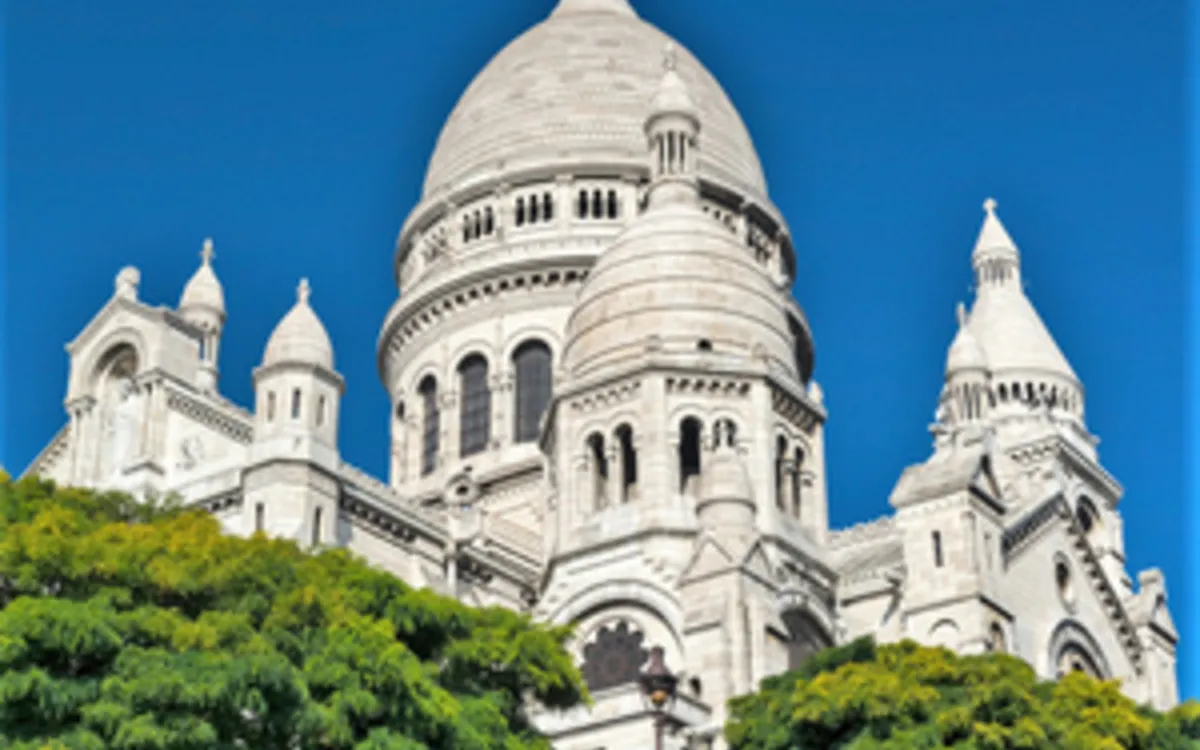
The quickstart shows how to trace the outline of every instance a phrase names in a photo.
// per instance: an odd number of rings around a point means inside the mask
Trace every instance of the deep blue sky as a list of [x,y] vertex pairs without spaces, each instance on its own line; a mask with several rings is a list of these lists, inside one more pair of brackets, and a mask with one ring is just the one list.
[[[638,11],[696,52],[728,90],[756,141],[772,193],[797,237],[800,277],[796,292],[816,331],[817,377],[826,389],[832,522],[841,526],[887,512],[887,496],[904,465],[923,459],[957,301],[968,297],[971,249],[989,194],[1022,251],[1029,293],[1087,387],[1088,418],[1106,465],[1122,482],[1130,570],[1156,565],[1165,569],[1180,630],[1193,629],[1183,546],[1184,142],[1184,2],[1071,1],[833,0],[775,3],[726,0],[641,0]],[[251,404],[251,372],[274,325],[291,305],[299,276],[313,279],[313,302],[332,336],[347,384],[340,441],[345,458],[382,476],[386,466],[387,400],[374,369],[375,336],[395,292],[390,269],[394,237],[414,201],[440,125],[471,78],[506,42],[549,13],[553,0],[157,1],[40,0],[12,4],[7,17],[6,271],[3,388],[8,398],[0,463],[21,471],[61,425],[67,361],[63,347],[111,295],[113,275],[126,263],[141,267],[143,299],[173,305],[195,266],[202,239],[212,235],[230,309],[222,356],[223,388],[236,402]],[[1184,693],[1196,693],[1195,670],[1183,668]],[[1188,667],[1197,650],[1185,639],[1181,654]]]

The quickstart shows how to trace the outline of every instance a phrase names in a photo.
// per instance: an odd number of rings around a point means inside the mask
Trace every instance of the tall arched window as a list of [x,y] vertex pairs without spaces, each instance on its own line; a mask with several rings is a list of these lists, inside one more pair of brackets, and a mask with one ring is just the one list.
[[637,456],[634,446],[632,428],[628,425],[623,425],[615,432],[620,457],[621,483],[621,493],[620,502],[626,503],[636,501],[637,491]]
[[475,354],[465,358],[459,366],[461,400],[460,411],[460,456],[465,457],[473,455],[485,450],[490,439],[491,417],[491,394],[488,382],[488,363],[481,355]]
[[523,197],[518,197],[515,204],[514,219],[515,225],[519,227],[525,223],[525,201]]
[[312,542],[311,546],[316,547],[320,545],[322,540],[322,508],[315,508],[313,516],[313,526],[311,532]]
[[701,423],[697,419],[690,417],[681,422],[679,450],[679,466],[680,492],[688,493],[700,475],[701,469]]
[[547,221],[551,221],[554,217],[554,204],[552,194],[546,191],[543,196],[543,209],[544,219]]
[[803,469],[805,456],[802,450],[798,448],[794,451],[793,458],[793,478],[791,484],[791,510],[794,518],[799,519],[801,514],[802,502]]
[[551,353],[549,347],[541,341],[533,340],[521,344],[512,355],[516,379],[515,399],[514,441],[518,443],[530,442],[538,439],[541,419],[549,403],[552,385]]
[[777,438],[776,447],[775,474],[776,504],[779,510],[786,510],[787,504],[789,500],[790,490],[787,486],[788,482],[787,469],[787,440],[781,436]]
[[438,401],[438,389],[436,379],[430,374],[421,383],[418,390],[421,398],[423,409],[421,475],[430,475],[436,468],[439,449],[440,431],[440,417]]
[[603,436],[599,434],[593,434],[588,438],[587,445],[590,473],[592,500],[593,509],[597,511],[602,510],[607,507],[608,471],[608,465]]

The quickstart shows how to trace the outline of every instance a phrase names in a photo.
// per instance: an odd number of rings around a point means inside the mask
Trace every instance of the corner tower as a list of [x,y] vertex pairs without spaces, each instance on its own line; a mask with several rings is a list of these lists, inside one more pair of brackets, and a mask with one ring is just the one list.
[[[702,115],[678,70],[675,47],[668,46],[663,73],[644,124],[650,181],[643,210],[600,258],[583,286],[567,325],[560,377],[545,424],[542,446],[552,470],[551,547],[539,616],[577,625],[584,673],[604,713],[617,712],[636,695],[635,677],[643,655],[638,644],[663,647],[668,664],[687,675],[691,716],[678,716],[680,722],[717,728],[723,722],[725,701],[834,641],[832,575],[820,552],[826,512],[800,510],[823,499],[797,495],[797,505],[780,506],[777,440],[812,456],[814,435],[825,415],[805,388],[812,362],[809,334],[791,325],[794,307],[750,249],[704,211],[697,165],[703,161]],[[630,715],[630,726],[607,729],[596,741],[609,746],[637,746],[649,724]]]

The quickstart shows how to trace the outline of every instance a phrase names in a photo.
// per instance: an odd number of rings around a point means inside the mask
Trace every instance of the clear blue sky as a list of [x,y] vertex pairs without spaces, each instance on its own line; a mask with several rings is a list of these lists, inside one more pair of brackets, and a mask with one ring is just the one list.
[[[829,0],[777,3],[724,0],[641,0],[638,11],[696,52],[728,90],[756,141],[771,190],[797,237],[800,277],[796,292],[815,329],[818,377],[828,394],[831,521],[840,526],[884,513],[889,492],[904,465],[924,459],[956,302],[968,295],[969,255],[989,194],[1023,252],[1030,295],[1085,383],[1089,425],[1101,438],[1101,459],[1123,483],[1129,565],[1165,569],[1180,630],[1194,629],[1183,545],[1184,145],[1184,2],[1095,0],[1082,12],[1077,2]],[[197,263],[202,238],[212,235],[230,309],[222,356],[223,388],[236,402],[251,404],[251,372],[274,325],[291,305],[299,276],[313,279],[313,303],[330,331],[347,384],[340,442],[345,458],[382,476],[386,466],[387,400],[374,368],[375,336],[395,292],[390,271],[394,238],[417,194],[439,127],[469,80],[503,44],[549,13],[553,0],[353,0],[202,0],[43,0],[11,4],[7,17],[6,331],[4,464],[19,472],[61,425],[67,361],[63,347],[111,295],[113,274],[125,263],[141,267],[143,298],[172,306]],[[1196,693],[1192,642],[1183,641],[1184,693]]]

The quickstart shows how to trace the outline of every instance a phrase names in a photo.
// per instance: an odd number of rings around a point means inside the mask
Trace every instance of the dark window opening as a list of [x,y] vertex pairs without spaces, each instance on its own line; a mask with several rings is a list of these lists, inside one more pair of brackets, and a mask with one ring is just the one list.
[[622,485],[622,495],[621,500],[624,504],[636,500],[637,468],[637,456],[633,442],[633,432],[631,427],[624,425],[615,432],[617,438],[621,455]]
[[543,209],[544,219],[547,221],[551,221],[554,217],[554,206],[552,194],[547,191],[543,196]]
[[580,190],[578,196],[578,203],[577,210],[578,218],[582,219],[586,219],[588,215],[588,194],[586,190]]
[[264,531],[265,525],[265,509],[263,503],[257,503],[255,507],[255,531],[260,532]]
[[321,544],[322,536],[321,524],[322,524],[322,508],[318,508],[314,510],[313,523],[313,527],[311,531],[311,546],[316,547]]
[[423,412],[423,433],[421,471],[423,476],[432,473],[436,468],[440,436],[440,417],[438,401],[438,391],[436,379],[431,374],[423,380],[418,390],[422,400]]
[[697,419],[689,417],[681,423],[679,453],[680,491],[686,494],[691,491],[695,482],[699,477],[701,470],[701,424]]
[[622,621],[613,627],[605,626],[599,630],[593,642],[584,647],[581,673],[590,691],[594,692],[637,682],[649,657],[649,651],[644,646],[644,635]]
[[294,421],[300,418],[301,410],[301,393],[300,389],[293,389],[291,407],[291,416]]
[[490,439],[491,415],[491,394],[488,382],[488,362],[480,355],[472,355],[463,360],[459,367],[460,385],[462,396],[460,410],[460,456],[465,457],[476,454],[485,450]]
[[588,440],[588,449],[591,467],[592,492],[593,500],[593,508],[598,511],[607,507],[608,472],[608,465],[603,436],[594,433]]
[[525,205],[524,198],[517,198],[515,207],[514,220],[516,226],[521,227],[525,222]]
[[943,558],[942,539],[939,531],[934,531],[932,534],[933,551],[935,567],[939,568],[943,566]]
[[540,434],[540,422],[551,398],[552,381],[551,353],[549,347],[540,341],[533,340],[524,343],[512,354],[516,380],[515,393],[515,441],[519,443],[536,441]]
[[617,219],[619,211],[617,195],[616,191],[609,190],[607,197],[608,218],[613,219]]

